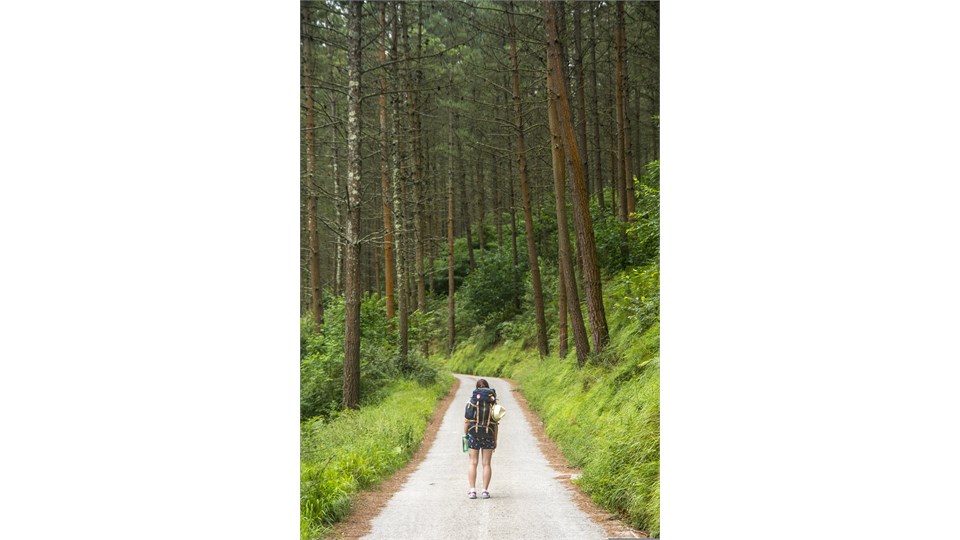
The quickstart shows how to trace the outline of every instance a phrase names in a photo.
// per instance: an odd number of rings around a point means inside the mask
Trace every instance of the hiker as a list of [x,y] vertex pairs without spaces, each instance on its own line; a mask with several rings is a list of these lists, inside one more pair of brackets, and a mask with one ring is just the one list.
[[482,459],[482,469],[483,489],[479,497],[485,499],[490,498],[489,487],[492,473],[491,466],[492,453],[496,449],[498,433],[498,424],[492,419],[491,409],[496,400],[496,391],[490,388],[489,383],[484,379],[478,379],[470,401],[466,407],[464,431],[469,441],[469,453],[468,480],[470,487],[468,494],[469,499],[477,499],[476,482],[478,460]]

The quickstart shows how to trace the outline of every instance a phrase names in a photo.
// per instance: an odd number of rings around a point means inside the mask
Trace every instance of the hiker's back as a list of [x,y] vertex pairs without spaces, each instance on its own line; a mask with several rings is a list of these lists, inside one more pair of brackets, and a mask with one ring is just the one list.
[[469,403],[466,405],[465,418],[473,424],[469,429],[475,432],[479,430],[489,431],[492,422],[491,413],[492,406],[496,401],[496,390],[489,388],[479,388],[474,390]]

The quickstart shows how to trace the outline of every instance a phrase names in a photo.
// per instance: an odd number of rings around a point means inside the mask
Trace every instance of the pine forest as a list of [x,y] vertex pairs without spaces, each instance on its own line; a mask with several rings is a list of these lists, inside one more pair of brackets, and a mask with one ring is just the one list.
[[[659,2],[642,1],[321,1],[300,2],[300,92],[301,538],[336,537],[336,526],[355,512],[356,499],[400,470],[413,457],[444,397],[458,384],[454,374],[504,379],[521,394],[571,467],[577,468],[576,489],[639,535],[659,537],[659,249]],[[505,491],[506,479],[507,448],[493,458],[494,486]],[[512,410],[504,422],[519,422],[522,415]]]

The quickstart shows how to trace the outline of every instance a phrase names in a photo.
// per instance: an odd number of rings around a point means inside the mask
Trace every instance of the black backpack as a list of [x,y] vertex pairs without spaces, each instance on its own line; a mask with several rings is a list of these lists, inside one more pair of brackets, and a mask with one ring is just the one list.
[[466,405],[465,418],[473,422],[477,432],[481,426],[489,433],[492,416],[491,412],[493,405],[496,401],[496,391],[490,388],[480,388],[474,390],[470,400]]

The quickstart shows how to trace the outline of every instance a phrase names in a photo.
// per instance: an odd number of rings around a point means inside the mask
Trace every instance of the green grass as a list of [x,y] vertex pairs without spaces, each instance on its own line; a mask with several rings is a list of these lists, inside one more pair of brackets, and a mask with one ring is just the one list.
[[[446,366],[456,372],[513,378],[543,421],[547,432],[569,461],[584,470],[578,484],[601,506],[620,515],[630,525],[659,537],[659,323],[644,310],[649,303],[650,290],[658,280],[653,270],[623,274],[608,283],[607,310],[611,339],[603,354],[593,356],[584,369],[578,369],[573,345],[566,359],[558,360],[555,344],[551,343],[552,355],[540,361],[536,349],[523,346],[534,341],[528,339],[506,340],[490,347],[489,341],[476,340],[464,342],[447,361]],[[645,290],[643,280],[649,281]]]
[[546,431],[572,463],[584,470],[579,483],[598,504],[621,515],[630,525],[659,535],[659,359],[627,358],[611,369],[605,366],[588,365],[579,371],[573,361],[558,362],[548,361],[519,380],[521,390],[544,421]]
[[357,492],[378,482],[402,467],[410,458],[422,440],[428,420],[454,381],[450,374],[444,374],[433,385],[425,386],[409,380],[402,380],[392,384],[384,393],[387,397],[377,404],[355,411],[346,411],[332,419],[315,418],[301,423],[301,540],[322,538],[331,526],[349,513],[351,499]]

